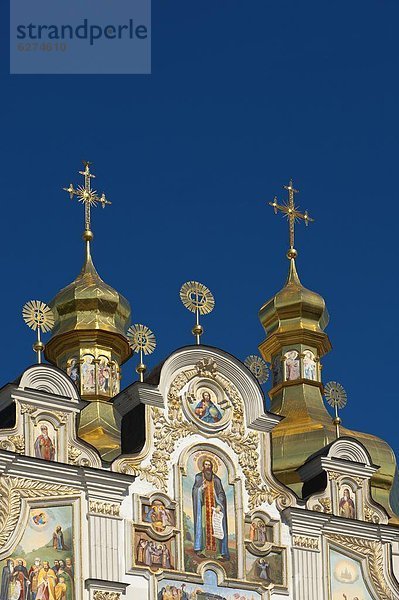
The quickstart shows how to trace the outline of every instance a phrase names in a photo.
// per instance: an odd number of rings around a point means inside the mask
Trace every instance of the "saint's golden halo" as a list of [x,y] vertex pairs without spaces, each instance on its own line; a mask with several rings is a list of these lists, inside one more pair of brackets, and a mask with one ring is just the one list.
[[50,331],[54,325],[54,316],[52,311],[44,302],[33,300],[26,303],[23,308],[22,311],[23,318],[26,324],[33,330],[40,328],[41,331],[46,332]]
[[211,292],[204,284],[194,281],[188,281],[181,286],[180,293],[180,297],[183,304],[187,309],[194,313],[198,310],[199,314],[204,315],[210,313],[213,309],[215,305],[215,301]]
[[140,324],[135,324],[128,329],[127,335],[129,342],[129,344],[134,352],[139,352],[141,349],[145,355],[149,355],[155,350],[156,344],[156,340],[155,336],[151,330],[147,326]]
[[256,355],[249,355],[244,362],[245,366],[251,371],[260,384],[264,383],[268,380],[269,376],[269,370],[267,365],[265,361],[260,357]]
[[204,462],[208,460],[212,465],[212,471],[216,474],[219,468],[220,463],[219,459],[212,455],[208,454],[201,454],[195,458],[195,461],[199,471],[202,471],[204,463]]
[[326,399],[330,406],[340,408],[344,408],[347,403],[347,395],[345,390],[341,384],[334,381],[332,381],[327,383],[324,387],[324,395]]

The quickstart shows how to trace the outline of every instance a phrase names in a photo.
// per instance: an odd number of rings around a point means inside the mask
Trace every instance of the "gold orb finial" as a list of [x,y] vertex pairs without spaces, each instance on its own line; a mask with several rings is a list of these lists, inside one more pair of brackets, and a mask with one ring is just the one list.
[[37,331],[37,340],[33,346],[34,350],[37,354],[38,363],[41,364],[41,356],[45,346],[41,340],[41,332],[47,333],[54,327],[54,316],[52,310],[43,302],[36,300],[31,300],[24,305],[22,311],[22,315],[25,322],[32,330]]
[[203,333],[203,328],[200,324],[199,317],[201,315],[209,314],[213,309],[215,305],[214,297],[209,289],[203,284],[196,281],[188,281],[183,284],[180,290],[180,299],[185,307],[196,315],[196,322],[192,330],[192,332],[196,339],[197,344],[200,344],[200,338]]
[[245,366],[249,369],[258,381],[260,385],[264,384],[268,380],[269,376],[269,370],[267,365],[265,361],[260,357],[256,355],[249,355],[244,361]]
[[345,407],[347,403],[347,394],[345,390],[341,384],[334,381],[332,381],[327,383],[324,387],[324,395],[329,405],[333,407],[335,411],[335,416],[333,422],[336,427],[336,437],[339,438],[340,436],[340,432],[339,427],[342,422],[338,414],[338,409],[341,409]]
[[140,361],[136,368],[136,372],[139,374],[141,383],[143,382],[146,366],[143,362],[143,355],[149,355],[156,349],[156,339],[154,334],[147,326],[140,324],[135,324],[128,329],[127,334],[129,344],[134,352],[140,354]]

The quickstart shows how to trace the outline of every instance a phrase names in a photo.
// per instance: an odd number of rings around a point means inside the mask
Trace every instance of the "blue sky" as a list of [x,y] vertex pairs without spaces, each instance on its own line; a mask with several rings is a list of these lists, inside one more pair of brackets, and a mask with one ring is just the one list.
[[[2,166],[0,173],[2,200],[2,226],[0,261],[2,281],[2,382],[13,380],[35,359],[31,350],[32,335],[21,319],[21,306],[29,299],[49,300],[78,274],[83,258],[83,210],[60,188],[78,180],[81,159],[93,160],[98,190],[107,192],[113,206],[94,212],[94,260],[101,276],[131,300],[134,321],[148,324],[158,337],[158,349],[148,362],[152,366],[178,347],[192,342],[192,319],[180,303],[178,291],[183,282],[192,278],[209,285],[217,300],[214,312],[204,319],[204,342],[223,348],[242,359],[255,352],[264,335],[256,314],[262,303],[283,286],[287,271],[287,227],[267,204],[291,176],[300,192],[297,202],[317,220],[308,228],[297,228],[298,270],[304,285],[324,295],[332,318],[328,330],[334,349],[324,360],[324,380],[338,379],[348,391],[349,403],[342,416],[345,425],[382,436],[399,452],[397,437],[397,235],[398,105],[399,97],[397,27],[399,8],[395,1],[350,2],[243,1],[154,2],[152,12],[152,76],[9,76],[7,36],[1,35]],[[133,362],[124,366],[124,385],[133,380]],[[2,5],[2,28],[9,18]]]

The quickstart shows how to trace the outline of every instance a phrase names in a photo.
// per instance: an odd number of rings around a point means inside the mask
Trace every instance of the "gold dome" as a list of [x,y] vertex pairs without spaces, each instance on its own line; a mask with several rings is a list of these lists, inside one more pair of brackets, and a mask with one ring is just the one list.
[[[273,471],[276,477],[301,497],[303,483],[297,470],[311,455],[336,439],[335,425],[323,402],[320,358],[331,349],[331,344],[324,330],[328,323],[329,317],[324,299],[318,294],[303,287],[296,272],[295,259],[291,257],[289,273],[285,286],[271,299],[264,304],[259,312],[259,317],[268,337],[258,346],[263,357],[272,364],[272,387],[269,393],[272,412],[285,417],[272,431]],[[391,518],[391,522],[399,523],[396,514],[399,508],[396,486],[396,461],[393,451],[386,442],[372,435],[353,431],[340,426],[341,434],[351,436],[363,443],[369,451],[375,464],[381,468],[372,476],[371,487],[373,498],[386,508]],[[304,358],[307,352],[314,358],[314,371],[310,379],[304,368]],[[293,352],[297,363],[297,373],[292,377],[287,366]]]
[[70,284],[61,290],[50,303],[55,315],[55,324],[53,330],[53,337],[72,331],[81,330],[103,330],[125,337],[125,333],[130,323],[130,306],[127,300],[113,288],[104,282],[98,274],[89,254],[78,277]]
[[[300,343],[314,343],[316,337],[319,343],[317,344],[320,354],[324,354],[332,348],[324,331],[329,321],[329,314],[324,299],[317,293],[307,289],[301,283],[296,268],[295,259],[291,257],[288,277],[284,286],[277,294],[263,305],[259,312],[259,318],[269,339],[284,345],[285,340],[293,342],[292,336],[295,332],[295,342]],[[272,355],[277,348],[274,343],[267,350],[266,360],[270,361]]]

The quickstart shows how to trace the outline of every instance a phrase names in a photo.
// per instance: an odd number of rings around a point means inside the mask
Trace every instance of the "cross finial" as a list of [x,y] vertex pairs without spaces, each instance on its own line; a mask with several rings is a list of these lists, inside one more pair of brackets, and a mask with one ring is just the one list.
[[268,203],[274,208],[275,215],[280,211],[286,216],[289,224],[289,241],[290,247],[287,254],[288,258],[295,258],[297,254],[294,246],[295,238],[295,223],[300,220],[304,221],[306,226],[315,220],[309,216],[307,210],[303,213],[299,212],[299,206],[295,206],[295,194],[300,192],[294,188],[292,178],[288,185],[283,186],[288,192],[288,200],[281,205],[278,202],[276,196],[273,201]]
[[90,166],[92,163],[83,160],[84,170],[78,172],[84,176],[84,186],[80,185],[75,189],[72,183],[71,183],[68,188],[62,188],[69,193],[71,199],[77,196],[78,201],[83,203],[85,207],[85,230],[83,236],[87,243],[87,250],[89,253],[89,245],[90,241],[93,237],[90,227],[91,227],[91,207],[97,206],[97,203],[101,203],[103,208],[107,205],[112,203],[106,199],[104,192],[100,197],[96,191],[91,188],[91,179],[95,178],[95,175],[90,172]]

